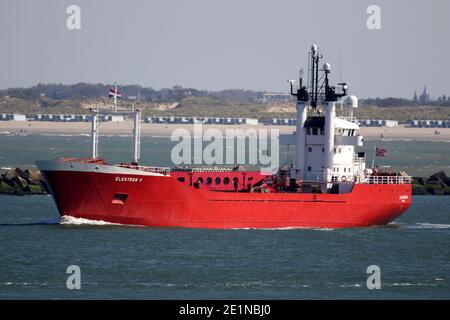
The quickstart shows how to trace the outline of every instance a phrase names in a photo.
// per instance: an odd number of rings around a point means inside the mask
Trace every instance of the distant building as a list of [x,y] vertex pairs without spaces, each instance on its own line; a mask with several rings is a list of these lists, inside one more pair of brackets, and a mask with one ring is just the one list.
[[245,118],[245,123],[249,125],[258,125],[258,119],[250,118]]
[[261,101],[263,103],[275,102],[278,103],[284,103],[288,102],[292,100],[292,95],[288,93],[278,93],[264,92]]
[[295,126],[297,121],[296,119],[292,118],[267,118],[260,121],[264,124],[267,125],[286,126]]
[[359,126],[364,127],[398,127],[398,121],[394,120],[376,119],[363,119],[358,121]]
[[109,121],[116,122],[122,122],[124,121],[124,117],[123,115],[119,115],[112,114],[110,115],[109,115],[105,118]]
[[411,120],[409,121],[409,125],[410,127],[427,128],[450,128],[450,120]]
[[26,121],[26,115],[20,114],[0,114],[0,121]]
[[388,127],[398,127],[398,121],[392,120],[385,120],[385,126]]
[[26,116],[22,114],[11,114],[10,120],[19,121],[26,121]]
[[426,104],[430,102],[430,98],[428,93],[427,90],[427,86],[425,85],[422,93],[419,97],[419,102],[422,104]]
[[215,124],[234,125],[245,124],[247,119],[250,123],[248,124],[258,124],[258,119],[231,118],[225,118],[221,117],[217,118],[199,117],[152,117],[148,116],[144,118],[144,123],[154,123],[177,124]]

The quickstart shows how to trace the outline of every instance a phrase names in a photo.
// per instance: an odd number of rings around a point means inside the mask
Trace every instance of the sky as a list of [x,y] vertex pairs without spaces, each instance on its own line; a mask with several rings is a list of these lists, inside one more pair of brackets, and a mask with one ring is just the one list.
[[[56,83],[73,84],[78,82],[136,84],[157,89],[178,85],[207,90],[219,90],[233,88],[288,92],[287,79],[296,79],[299,68],[307,68],[307,54],[312,44],[317,44],[324,57],[323,62],[331,62],[332,80],[349,82],[350,93],[362,98],[375,97],[412,97],[415,90],[420,93],[426,83],[432,97],[450,94],[450,87],[448,82],[450,49],[450,0],[343,0],[339,1],[263,0],[121,0],[0,0],[0,89],[31,86],[40,83]],[[69,29],[66,22],[70,15],[66,11],[71,4],[80,7],[80,29]],[[366,22],[373,15],[366,12],[370,4],[380,7],[380,29],[369,30]]]

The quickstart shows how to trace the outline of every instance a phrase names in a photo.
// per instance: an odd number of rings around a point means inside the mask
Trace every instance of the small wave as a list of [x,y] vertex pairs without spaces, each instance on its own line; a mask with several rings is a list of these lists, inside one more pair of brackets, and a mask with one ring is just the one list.
[[7,281],[9,282],[4,282],[0,283],[0,286],[46,286],[51,285],[47,282],[32,282],[34,283],[27,282],[13,282]]
[[[440,140],[431,138],[427,138],[426,137],[422,138],[417,138],[413,139],[409,138],[384,138],[380,139],[380,141],[387,142],[394,142],[398,141],[405,142],[442,142],[446,143],[450,142],[450,140]],[[374,141],[375,140],[379,140],[373,137],[371,137],[364,140],[366,140]]]
[[379,226],[377,227],[383,228],[404,229],[448,229],[450,228],[450,224],[442,224],[422,223],[409,224],[398,222],[393,222],[383,226]]
[[76,137],[80,136],[85,137],[89,137],[92,135],[90,134],[80,133],[76,134],[72,134],[54,133],[42,133],[38,135],[45,136],[51,136],[68,137]]
[[[209,282],[175,283],[147,282],[142,282],[138,284],[146,287],[161,287],[184,288],[208,288],[212,287],[223,288],[249,288],[272,287],[277,287],[281,286],[285,287],[285,284],[278,284],[274,281],[251,281],[247,282]],[[296,288],[310,288],[311,286],[307,284],[294,283],[290,283],[287,287]]]
[[143,227],[145,226],[128,224],[114,223],[101,220],[95,220],[83,218],[79,218],[65,215],[60,218],[59,224],[64,225],[83,226],[81,225],[92,226],[116,226],[135,227]]
[[100,226],[117,225],[121,225],[123,224],[113,223],[108,222],[101,220],[92,220],[83,218],[79,218],[70,216],[62,216],[60,219],[60,224],[65,225],[91,225]]
[[422,223],[415,223],[417,224],[408,226],[408,228],[415,229],[448,229],[450,228],[450,224],[440,224]]
[[413,141],[419,141],[421,140],[417,140],[408,138],[382,138],[381,141],[404,141],[408,142]]
[[150,138],[170,138],[170,135],[166,134],[168,135],[150,135]]
[[353,288],[362,287],[362,285],[360,284],[341,284],[343,285],[339,285],[339,287],[344,288]]
[[429,286],[434,287],[438,285],[435,283],[426,283],[418,282],[420,283],[402,282],[396,282],[394,283],[390,283],[382,284],[382,287],[402,287],[423,286]]
[[127,134],[107,134],[103,135],[99,135],[102,137],[102,136],[105,137],[109,138],[114,137],[130,137],[133,135]]

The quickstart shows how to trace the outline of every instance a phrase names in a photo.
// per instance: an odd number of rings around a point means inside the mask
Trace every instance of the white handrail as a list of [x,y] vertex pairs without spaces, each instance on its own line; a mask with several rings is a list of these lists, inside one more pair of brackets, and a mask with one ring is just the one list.
[[366,176],[361,178],[358,183],[373,184],[411,184],[412,180],[413,179],[409,176]]

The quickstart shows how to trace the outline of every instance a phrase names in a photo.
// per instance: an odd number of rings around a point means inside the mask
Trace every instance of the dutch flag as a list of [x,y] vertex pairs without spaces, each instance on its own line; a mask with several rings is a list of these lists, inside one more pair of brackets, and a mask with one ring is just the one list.
[[380,148],[376,147],[375,152],[376,150],[376,156],[379,157],[383,157],[387,154],[387,150],[385,149]]
[[117,90],[113,88],[112,87],[109,91],[109,97],[112,97],[121,98],[122,96],[121,92],[120,92]]

